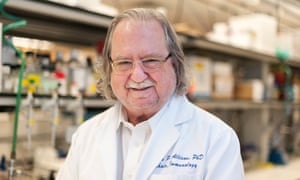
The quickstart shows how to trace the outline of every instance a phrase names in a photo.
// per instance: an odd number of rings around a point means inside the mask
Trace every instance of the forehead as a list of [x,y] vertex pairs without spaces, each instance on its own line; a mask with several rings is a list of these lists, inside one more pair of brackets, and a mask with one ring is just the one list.
[[147,51],[155,51],[159,52],[163,51],[167,48],[165,35],[162,27],[160,23],[154,19],[148,20],[125,19],[119,22],[114,31],[112,37],[112,41],[111,54],[115,54],[117,52],[123,54],[129,54],[133,52],[143,52],[147,53]]
[[153,33],[152,36],[157,35],[163,35],[163,29],[161,25],[157,20],[153,19],[146,19],[148,20],[142,19],[124,19],[117,24],[113,33],[113,36],[121,35],[125,34],[124,35],[136,34],[134,33],[140,34]]

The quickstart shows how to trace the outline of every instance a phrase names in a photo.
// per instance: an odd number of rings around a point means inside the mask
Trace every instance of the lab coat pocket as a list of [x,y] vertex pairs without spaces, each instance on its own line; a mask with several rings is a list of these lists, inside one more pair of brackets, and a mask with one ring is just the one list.
[[168,174],[162,175],[156,174],[158,175],[152,175],[150,178],[150,180],[202,180],[203,178],[201,174],[190,174],[192,175],[188,174]]

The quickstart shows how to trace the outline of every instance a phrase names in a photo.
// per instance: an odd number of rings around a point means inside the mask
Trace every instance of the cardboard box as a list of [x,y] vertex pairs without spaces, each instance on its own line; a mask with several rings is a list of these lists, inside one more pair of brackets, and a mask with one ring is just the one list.
[[235,97],[238,99],[246,100],[250,100],[259,102],[263,100],[264,90],[263,82],[260,80],[245,80],[247,81],[243,81],[237,84],[236,89]]

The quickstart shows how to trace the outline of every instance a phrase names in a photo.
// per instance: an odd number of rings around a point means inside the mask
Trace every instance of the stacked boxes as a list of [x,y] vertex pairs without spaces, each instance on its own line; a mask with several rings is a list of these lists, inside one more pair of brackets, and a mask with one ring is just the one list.
[[234,92],[234,77],[232,71],[232,64],[225,62],[215,62],[208,58],[196,56],[192,56],[187,59],[189,60],[191,76],[190,81],[189,96],[194,99],[201,98],[227,99],[233,98]]

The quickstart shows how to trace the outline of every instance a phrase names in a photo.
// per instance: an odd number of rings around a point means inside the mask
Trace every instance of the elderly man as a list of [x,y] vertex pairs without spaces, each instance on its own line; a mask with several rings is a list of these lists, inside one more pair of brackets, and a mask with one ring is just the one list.
[[239,141],[234,131],[222,121],[213,115],[190,103],[185,96],[187,86],[186,65],[183,52],[176,38],[176,34],[167,20],[163,15],[154,10],[146,9],[130,9],[114,18],[109,28],[104,48],[103,61],[100,68],[101,72],[99,83],[99,89],[105,97],[118,100],[116,104],[104,112],[92,118],[81,125],[73,136],[72,143],[65,163],[58,173],[57,179],[64,180],[91,180],[95,179],[112,180],[135,180],[158,179],[164,180],[189,179],[198,180],[202,179],[211,180],[239,180],[244,179],[244,174],[240,151]]

